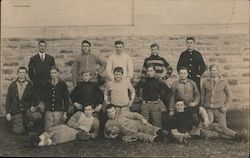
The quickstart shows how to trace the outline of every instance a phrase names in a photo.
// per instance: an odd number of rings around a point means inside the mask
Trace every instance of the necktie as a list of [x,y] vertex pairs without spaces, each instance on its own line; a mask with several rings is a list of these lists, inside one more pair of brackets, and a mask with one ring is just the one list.
[[212,84],[214,88],[215,85],[215,78],[212,78]]
[[44,61],[44,54],[41,55],[41,60]]

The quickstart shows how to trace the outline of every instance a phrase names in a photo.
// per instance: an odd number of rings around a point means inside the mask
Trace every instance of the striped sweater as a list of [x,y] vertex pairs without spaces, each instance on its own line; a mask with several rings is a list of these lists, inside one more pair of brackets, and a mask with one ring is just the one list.
[[145,78],[146,78],[146,74],[147,70],[149,64],[153,64],[155,67],[156,72],[156,76],[157,76],[164,79],[168,79],[171,75],[173,71],[172,67],[169,64],[166,60],[158,55],[157,56],[153,55],[150,55],[152,56],[146,58],[144,61],[142,72],[142,76],[140,77]]

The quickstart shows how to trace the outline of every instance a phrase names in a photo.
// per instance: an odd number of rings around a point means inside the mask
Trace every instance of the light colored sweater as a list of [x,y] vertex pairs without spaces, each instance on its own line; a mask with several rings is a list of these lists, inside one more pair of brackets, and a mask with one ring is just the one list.
[[135,91],[130,81],[124,79],[119,82],[115,81],[111,81],[108,83],[104,93],[106,102],[108,99],[109,93],[111,96],[111,101],[110,101],[113,105],[118,106],[126,106],[128,105],[130,100],[128,94],[128,90],[130,90],[131,94],[131,98],[134,99]]
[[[72,77],[73,83],[75,86],[78,80],[80,74],[85,71],[90,71],[91,73],[92,79],[96,72],[102,73],[105,69],[105,61],[100,57],[91,53],[87,54],[83,54],[83,53],[75,59],[72,66]],[[98,68],[98,63],[100,66],[99,70]]]
[[115,67],[122,67],[124,72],[123,77],[124,75],[124,78],[130,77],[128,78],[132,79],[134,71],[133,66],[133,64],[131,58],[128,54],[124,53],[120,54],[113,54],[109,56],[107,60],[106,71],[107,76],[109,79],[110,80],[114,80],[114,76],[113,71]]

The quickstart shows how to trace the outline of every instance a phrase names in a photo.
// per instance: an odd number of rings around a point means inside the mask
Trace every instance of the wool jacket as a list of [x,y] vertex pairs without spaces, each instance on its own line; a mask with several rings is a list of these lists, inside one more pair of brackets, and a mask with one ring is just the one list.
[[196,50],[192,50],[190,53],[187,49],[186,51],[182,52],[179,58],[177,65],[177,69],[178,73],[181,67],[186,67],[188,70],[189,75],[188,78],[196,81],[197,75],[202,75],[206,69],[206,66],[202,56],[201,53]]
[[17,84],[18,80],[17,80],[13,82],[9,85],[9,86],[6,99],[6,113],[11,113],[9,114],[14,115],[20,113],[25,112],[32,106],[37,106],[38,99],[36,97],[32,83],[30,81],[26,81],[28,82],[21,98],[20,100],[19,97],[18,93]]
[[45,104],[45,110],[53,112],[54,111],[61,111],[68,112],[69,102],[69,95],[68,88],[66,83],[60,79],[59,79],[58,83],[55,85],[52,84],[50,80],[44,83],[42,87],[41,94],[41,99]]
[[228,107],[231,101],[231,94],[227,81],[221,78],[219,78],[216,80],[215,81],[215,85],[212,84],[212,80],[213,79],[209,78],[205,80],[204,80],[202,85],[201,92],[201,105],[205,107],[205,108],[209,108],[214,109],[224,107],[222,106]]

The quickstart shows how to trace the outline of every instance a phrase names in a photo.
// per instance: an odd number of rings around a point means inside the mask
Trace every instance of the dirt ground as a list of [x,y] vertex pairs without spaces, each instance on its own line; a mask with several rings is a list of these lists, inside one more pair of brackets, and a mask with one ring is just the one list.
[[[164,143],[152,143],[136,142],[127,144],[123,142],[116,140],[111,140],[99,139],[95,141],[80,142],[78,141],[61,144],[55,146],[43,147],[38,147],[34,148],[29,145],[28,136],[26,135],[11,135],[8,131],[6,127],[6,122],[4,118],[0,118],[0,152],[1,156],[10,156],[33,157],[65,157],[63,156],[72,157],[183,157],[198,158],[203,157],[218,158],[228,158],[249,157],[249,142],[237,142],[230,140],[191,140],[186,144]],[[228,119],[230,127],[238,131],[248,128],[248,110],[243,112],[235,111],[228,112]]]

